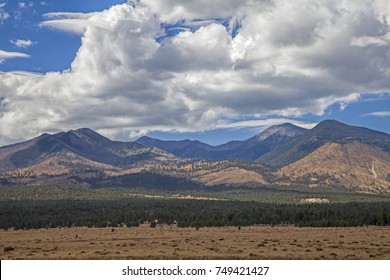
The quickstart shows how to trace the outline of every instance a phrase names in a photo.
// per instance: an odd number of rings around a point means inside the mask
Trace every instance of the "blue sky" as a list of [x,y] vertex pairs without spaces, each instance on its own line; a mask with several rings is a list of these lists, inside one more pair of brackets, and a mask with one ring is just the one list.
[[[0,71],[28,71],[45,73],[51,71],[62,71],[69,68],[81,44],[80,36],[68,34],[54,30],[40,27],[39,24],[44,20],[44,14],[52,12],[91,12],[104,10],[114,5],[126,2],[122,0],[85,0],[81,1],[73,0],[29,1],[3,1],[0,2],[7,4],[3,9],[10,17],[8,20],[4,20],[0,27],[0,49],[4,50],[17,52],[22,51],[27,52],[31,57],[28,59],[14,59],[5,61],[0,67]],[[16,46],[12,42],[19,40],[30,40],[34,44],[26,50]],[[20,2],[26,4],[21,7]]]
[[220,144],[232,140],[247,139],[271,125],[290,122],[309,128],[325,119],[335,119],[353,125],[363,126],[390,133],[390,6],[382,1],[373,1],[368,5],[363,5],[364,1],[307,1],[306,5],[295,5],[285,0],[273,0],[254,3],[250,1],[207,1],[153,0],[129,1],[88,0],[20,1],[0,0],[0,145],[31,138],[45,132],[53,132],[81,127],[89,127],[111,138],[123,140],[133,140],[143,135],[165,139],[196,139],[211,144]]

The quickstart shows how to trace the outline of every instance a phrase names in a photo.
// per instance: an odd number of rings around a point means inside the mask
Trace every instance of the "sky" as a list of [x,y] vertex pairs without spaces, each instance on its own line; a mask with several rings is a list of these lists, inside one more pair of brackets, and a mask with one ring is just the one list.
[[214,145],[234,140],[245,140],[272,125],[290,122],[310,129],[324,119],[336,119],[342,122],[390,133],[390,2],[386,0],[303,0],[299,1],[277,0],[213,0],[159,0],[122,1],[118,0],[72,0],[30,1],[0,0],[0,146],[21,141],[43,134],[88,127],[112,139],[130,141],[145,135],[162,139],[195,139]]

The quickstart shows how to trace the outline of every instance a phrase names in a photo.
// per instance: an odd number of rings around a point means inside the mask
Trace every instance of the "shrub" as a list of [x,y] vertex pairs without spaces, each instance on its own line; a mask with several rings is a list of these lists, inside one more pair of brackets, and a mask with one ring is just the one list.
[[16,249],[14,247],[10,246],[5,246],[4,251],[5,252],[13,251]]

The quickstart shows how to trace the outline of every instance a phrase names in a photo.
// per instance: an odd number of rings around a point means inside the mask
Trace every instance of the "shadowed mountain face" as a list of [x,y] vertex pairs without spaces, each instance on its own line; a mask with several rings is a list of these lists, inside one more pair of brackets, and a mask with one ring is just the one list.
[[72,130],[68,132],[53,135],[66,146],[71,147],[74,152],[88,159],[102,163],[109,164],[115,166],[123,166],[135,160],[131,157],[136,153],[144,148],[142,145],[130,142],[129,143],[112,141],[88,129],[80,129],[78,130]]
[[156,147],[171,153],[178,157],[187,158],[201,159],[210,160],[219,158],[215,152],[214,147],[196,140],[194,141],[188,140],[188,139],[180,141],[165,141],[144,136],[135,141],[138,143],[148,147]]
[[145,160],[174,159],[174,156],[164,151],[154,148],[148,148],[137,143],[112,141],[104,137],[89,129],[81,129],[58,133],[53,135],[45,134],[28,141],[0,148],[0,172],[9,171],[30,166],[44,161],[51,157],[57,157],[66,154],[68,155],[73,154],[88,161],[111,165],[115,167],[122,167],[137,162]]
[[360,127],[351,126],[332,120],[328,120],[320,123],[307,133],[286,144],[279,147],[260,157],[256,161],[260,163],[264,163],[275,166],[284,166],[296,161],[306,156],[326,143],[342,143],[357,142],[380,148],[386,152],[390,152],[390,135],[380,132]]
[[40,136],[31,140],[25,142],[3,147],[0,148],[0,171],[7,171],[28,166],[38,161],[48,155],[62,150],[66,150],[70,151],[70,149],[64,145],[54,137],[48,134],[44,134]]
[[272,126],[252,138],[242,141],[233,141],[217,146],[211,146],[201,142],[188,140],[178,141],[164,141],[144,136],[137,140],[136,142],[149,147],[156,147],[169,152],[179,157],[196,159],[213,160],[231,159],[250,160],[254,160],[272,150],[289,142],[299,136],[305,134],[308,130],[288,123],[280,125]]

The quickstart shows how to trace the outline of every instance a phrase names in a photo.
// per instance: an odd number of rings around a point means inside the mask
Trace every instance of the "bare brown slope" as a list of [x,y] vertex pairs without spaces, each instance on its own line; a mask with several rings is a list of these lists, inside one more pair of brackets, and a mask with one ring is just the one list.
[[247,162],[240,162],[228,160],[221,161],[197,161],[185,163],[156,165],[151,167],[151,170],[157,173],[184,178],[203,184],[210,187],[219,185],[238,186],[253,186],[251,187],[268,185],[269,181],[268,177],[272,175],[270,171],[266,166],[260,164]]
[[247,185],[266,185],[268,184],[266,180],[263,175],[253,171],[246,170],[242,168],[236,167],[231,167],[225,169],[216,171],[208,172],[196,178],[197,181],[203,183],[207,186],[222,185],[236,185],[240,186]]
[[57,152],[46,159],[34,165],[28,167],[15,170],[7,173],[11,176],[20,176],[24,177],[35,176],[52,176],[76,174],[80,174],[86,171],[99,171],[97,170],[106,171],[115,171],[120,169],[110,165],[92,161],[74,153],[70,152]]
[[[353,142],[344,144],[336,143],[327,143],[305,157],[289,165],[284,167],[279,171],[279,175],[289,177],[291,181],[298,181],[304,179],[314,186],[325,184],[333,184],[336,180],[342,185],[359,191],[372,192],[379,192],[390,193],[390,154],[379,149],[362,143]],[[324,177],[329,176],[331,180],[319,180],[320,176]]]

